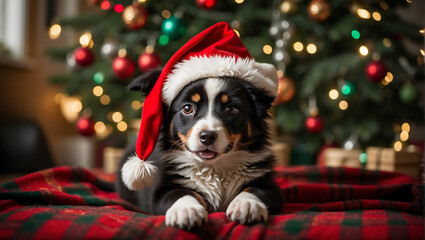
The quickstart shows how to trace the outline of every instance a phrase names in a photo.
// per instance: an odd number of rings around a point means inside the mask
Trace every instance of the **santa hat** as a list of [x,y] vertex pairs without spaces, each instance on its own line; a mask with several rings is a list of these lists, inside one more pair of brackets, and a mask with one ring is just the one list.
[[233,29],[226,22],[220,22],[208,28],[197,35],[190,40],[172,56],[164,68],[151,91],[145,99],[142,114],[141,124],[136,144],[136,155],[129,158],[122,168],[122,175],[123,181],[128,188],[133,190],[140,189],[153,184],[157,169],[151,162],[147,161],[155,146],[162,126],[162,103],[169,105],[182,89],[186,85],[201,78],[210,77],[236,77],[247,81],[259,88],[263,89],[268,96],[275,97],[277,90],[277,75],[275,67],[270,64],[256,62],[249,53]]

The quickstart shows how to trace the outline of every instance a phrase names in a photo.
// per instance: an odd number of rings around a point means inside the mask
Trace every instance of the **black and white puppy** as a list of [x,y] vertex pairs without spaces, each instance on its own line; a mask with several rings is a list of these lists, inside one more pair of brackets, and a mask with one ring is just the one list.
[[[164,106],[164,118],[160,141],[162,147],[150,157],[158,166],[160,174],[152,188],[138,193],[128,190],[121,181],[121,174],[117,174],[118,180],[118,189],[121,197],[133,202],[152,214],[166,215],[165,225],[188,229],[200,226],[207,221],[208,213],[220,211],[225,211],[230,220],[248,224],[266,221],[269,214],[280,213],[282,202],[281,191],[273,179],[273,171],[274,157],[270,148],[266,121],[269,117],[268,111],[274,98],[265,94],[263,89],[257,88],[250,82],[231,77],[218,77],[216,78],[201,78],[186,85],[178,94],[169,106]],[[138,90],[149,93],[161,69],[158,69],[137,79],[128,87],[132,90]],[[145,205],[150,194],[151,206]]]

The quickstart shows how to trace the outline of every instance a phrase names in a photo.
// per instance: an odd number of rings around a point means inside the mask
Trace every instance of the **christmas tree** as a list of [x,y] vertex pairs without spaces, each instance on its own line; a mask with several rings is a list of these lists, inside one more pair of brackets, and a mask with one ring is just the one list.
[[135,77],[165,63],[185,42],[204,29],[219,21],[225,21],[231,24],[255,59],[260,62],[273,62],[279,70],[279,89],[272,114],[279,137],[293,144],[293,149],[312,157],[325,143],[330,142],[340,145],[349,143],[363,148],[373,145],[389,146],[396,141],[406,142],[406,136],[401,136],[401,124],[423,122],[423,111],[418,102],[419,96],[418,82],[423,78],[423,52],[412,53],[406,50],[404,42],[422,43],[423,37],[418,26],[404,21],[394,12],[397,8],[409,6],[407,2],[394,0],[350,1],[337,0],[333,1],[319,0],[304,1],[286,0],[281,1],[243,0],[228,1],[212,0],[190,0],[174,1],[88,0],[95,10],[91,14],[59,20],[50,30],[52,38],[57,37],[58,28],[71,28],[77,31],[80,37],[73,45],[51,50],[47,53],[53,58],[64,60],[70,70],[67,74],[51,76],[51,83],[64,85],[64,99],[73,98],[77,103],[76,110],[81,117],[77,123],[81,134],[89,136],[97,132],[98,136],[127,132],[130,119],[139,119],[144,98],[138,93],[127,92],[126,87]]

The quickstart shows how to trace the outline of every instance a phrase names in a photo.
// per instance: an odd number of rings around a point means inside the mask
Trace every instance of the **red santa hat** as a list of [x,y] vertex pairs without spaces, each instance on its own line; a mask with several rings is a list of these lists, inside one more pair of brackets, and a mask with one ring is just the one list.
[[170,58],[156,82],[153,88],[145,99],[142,114],[141,124],[136,144],[136,155],[129,158],[122,168],[122,177],[123,181],[128,188],[133,190],[140,189],[153,184],[157,169],[151,162],[147,161],[155,146],[162,126],[162,103],[169,105],[182,89],[188,84],[201,78],[210,77],[222,77],[226,76],[239,78],[247,81],[259,88],[263,89],[268,96],[275,97],[277,92],[277,75],[275,67],[270,64],[256,62],[249,53],[233,29],[226,22],[220,22],[206,29],[191,39]]

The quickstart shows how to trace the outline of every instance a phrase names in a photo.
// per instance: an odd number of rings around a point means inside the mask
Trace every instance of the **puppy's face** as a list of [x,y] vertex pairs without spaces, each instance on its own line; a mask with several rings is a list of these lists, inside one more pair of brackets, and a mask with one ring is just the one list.
[[264,133],[265,129],[257,118],[261,118],[258,113],[258,105],[261,103],[256,103],[254,94],[249,90],[251,86],[243,80],[232,78],[206,78],[191,83],[183,88],[171,105],[166,119],[164,125],[172,151],[184,151],[192,155],[195,160],[209,164],[219,161],[221,157],[233,151],[249,151],[249,145],[254,142],[259,133]]

